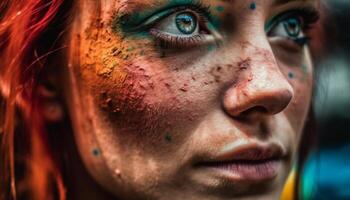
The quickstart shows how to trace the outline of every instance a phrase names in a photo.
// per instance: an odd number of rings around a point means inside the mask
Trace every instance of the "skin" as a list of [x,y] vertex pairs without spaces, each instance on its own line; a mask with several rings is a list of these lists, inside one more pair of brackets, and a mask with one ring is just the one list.
[[[264,27],[270,17],[299,5],[314,5],[316,1],[292,1],[278,5],[271,0],[257,1],[253,9],[250,1],[202,1],[212,6],[217,18],[222,20],[228,18],[227,22],[219,28],[224,34],[223,44],[209,48],[207,46],[191,48],[178,52],[161,51],[155,47],[153,40],[147,37],[125,35],[120,28],[112,28],[116,18],[161,4],[167,1],[145,0],[101,1],[101,7],[94,1],[81,1],[77,7],[79,15],[75,16],[67,42],[70,47],[68,57],[69,62],[64,81],[68,82],[70,87],[65,87],[65,98],[72,123],[77,148],[83,163],[82,168],[87,170],[92,178],[91,182],[85,184],[84,192],[88,198],[76,198],[79,199],[188,199],[278,199],[295,156],[296,150],[306,119],[310,105],[312,89],[312,65],[307,47],[297,48],[284,40],[266,37]],[[261,183],[230,182],[213,173],[197,169],[192,165],[201,159],[214,157],[229,145],[245,143],[276,143],[282,147],[286,155],[276,177]],[[78,172],[78,167],[76,179],[84,180],[87,175]],[[82,191],[76,190],[77,197],[82,197]],[[104,189],[97,189],[96,183]]]

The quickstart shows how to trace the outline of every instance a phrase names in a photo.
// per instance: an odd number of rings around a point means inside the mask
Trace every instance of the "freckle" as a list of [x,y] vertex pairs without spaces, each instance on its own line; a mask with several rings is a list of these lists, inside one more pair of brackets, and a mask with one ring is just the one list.
[[256,3],[254,2],[252,2],[249,7],[251,10],[255,10],[256,8]]
[[192,75],[192,80],[196,81],[195,80],[197,79],[193,76]]
[[246,58],[248,59],[241,60],[238,64],[239,69],[237,70],[244,70],[248,69],[249,66],[250,68],[251,63],[251,59],[250,58]]
[[170,84],[168,83],[164,83],[164,85],[168,88],[170,88]]
[[248,77],[247,81],[250,82],[254,79],[253,76],[253,74],[250,74]]
[[145,72],[145,69],[143,68],[139,68],[139,71]]
[[99,149],[95,148],[92,150],[92,154],[95,156],[99,156],[100,154],[100,153]]
[[185,92],[189,91],[185,88],[184,87],[180,88],[181,91]]
[[217,67],[217,70],[218,72],[221,71],[222,67]]

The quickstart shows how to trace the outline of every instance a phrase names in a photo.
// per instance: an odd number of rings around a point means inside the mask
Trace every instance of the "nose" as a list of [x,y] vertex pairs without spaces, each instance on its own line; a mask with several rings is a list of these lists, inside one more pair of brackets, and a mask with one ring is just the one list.
[[253,55],[254,58],[248,56],[248,57],[245,63],[245,74],[242,73],[243,78],[240,79],[236,84],[230,85],[223,95],[223,105],[224,109],[230,116],[238,118],[245,118],[254,116],[273,115],[283,111],[289,104],[293,97],[293,89],[280,70],[272,52],[270,49],[263,48],[263,50],[254,50],[254,52],[247,52],[246,55]]

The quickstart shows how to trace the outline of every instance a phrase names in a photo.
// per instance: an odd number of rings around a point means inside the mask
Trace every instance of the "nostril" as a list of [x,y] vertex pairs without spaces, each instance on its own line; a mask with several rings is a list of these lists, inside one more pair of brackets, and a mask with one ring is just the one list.
[[248,109],[240,113],[241,116],[244,117],[251,115],[255,113],[267,114],[268,113],[268,109],[263,106],[255,106],[253,107]]

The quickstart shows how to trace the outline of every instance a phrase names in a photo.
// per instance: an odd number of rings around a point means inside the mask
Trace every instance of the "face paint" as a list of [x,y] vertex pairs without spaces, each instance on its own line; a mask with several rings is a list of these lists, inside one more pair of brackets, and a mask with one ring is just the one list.
[[223,6],[217,6],[216,9],[217,12],[223,12],[225,10]]
[[169,143],[172,142],[172,137],[170,133],[166,133],[164,139],[165,137],[165,141]]
[[289,78],[292,79],[294,78],[294,73],[293,72],[289,72],[288,75]]
[[256,8],[256,3],[254,2],[252,2],[249,7],[251,10],[255,10]]
[[95,147],[92,151],[92,154],[95,156],[99,156],[100,154],[100,150],[96,148]]
[[[118,18],[116,15],[116,20],[112,23],[115,30],[120,28],[125,33],[125,36],[130,36],[131,33],[134,36],[147,36],[147,33],[146,29],[152,26],[155,22],[160,21],[164,18],[168,17],[170,15],[179,11],[179,8],[197,11],[203,12],[203,15],[208,18],[214,28],[218,29],[221,23],[221,20],[219,16],[216,16],[210,12],[210,5],[204,5],[202,1],[192,0],[170,0],[167,4],[161,7],[158,7],[154,9],[149,9],[143,10],[139,12],[128,13]],[[221,6],[217,6],[216,9],[217,12],[223,12],[225,7]]]
[[[189,11],[200,1],[167,1],[168,5],[159,6],[155,4],[163,1],[134,1],[142,12],[124,10],[114,16],[122,16],[120,20],[115,17],[108,18],[104,24],[91,30],[80,30],[83,39],[80,47],[81,59],[79,64],[81,83],[86,86],[88,97],[75,94],[75,98],[88,101],[90,106],[81,106],[88,114],[76,117],[84,123],[89,117],[96,128],[90,131],[79,130],[82,138],[92,133],[100,145],[91,145],[82,151],[81,156],[90,155],[92,161],[105,160],[90,171],[96,172],[96,180],[103,186],[110,189],[117,197],[126,199],[131,194],[143,199],[159,195],[166,199],[181,199],[178,195],[182,195],[192,199],[205,199],[209,195],[201,196],[209,187],[213,191],[235,191],[227,196],[235,198],[235,192],[242,192],[248,195],[252,187],[241,184],[228,186],[227,181],[217,176],[212,176],[193,166],[201,161],[205,162],[214,157],[224,147],[241,140],[253,141],[260,140],[259,133],[269,134],[291,151],[295,145],[301,122],[294,127],[286,117],[281,117],[284,113],[270,119],[278,121],[262,121],[262,129],[259,124],[238,121],[223,102],[227,99],[234,101],[233,106],[240,105],[244,107],[264,98],[271,98],[271,93],[254,96],[256,92],[264,91],[269,86],[278,88],[280,82],[288,77],[289,67],[281,74],[277,65],[279,58],[274,55],[269,46],[259,46],[261,43],[242,45],[248,41],[254,41],[258,38],[265,40],[267,34],[254,32],[243,39],[239,37],[228,42],[227,38],[235,38],[233,33],[241,31],[254,31],[250,22],[243,20],[256,18],[240,17],[238,13],[248,14],[258,17],[257,12],[263,11],[265,1],[261,1],[257,10],[253,0],[239,3],[248,11],[255,10],[255,12],[239,12],[236,7],[220,7],[214,4],[209,11],[221,17],[206,17],[211,25],[207,26],[211,34],[223,34],[223,45],[219,46],[212,43],[183,49],[173,48],[176,54],[159,48],[153,35],[148,31],[150,27],[157,28],[152,20],[163,21],[169,14],[175,16],[180,13],[173,12],[174,7],[185,6]],[[294,104],[302,111],[292,114],[288,119],[303,118],[308,98],[303,98],[304,106],[300,103]],[[222,23],[233,22],[227,19],[243,19],[237,21],[236,31],[232,32],[224,26],[217,28]],[[284,177],[288,172],[287,162],[274,185],[282,186]],[[294,86],[301,95],[308,84]],[[141,23],[146,23],[145,29],[136,29]],[[273,187],[273,194],[279,193],[280,188]],[[147,8],[146,3],[155,6],[154,10]],[[103,177],[112,177],[114,181],[105,181]],[[181,26],[190,21],[185,17]],[[186,30],[185,24],[184,32],[192,33],[192,29]],[[96,146],[100,148],[95,151],[90,148]],[[222,195],[212,192],[210,196]],[[269,116],[256,120],[267,120]],[[292,66],[302,66],[300,62]],[[103,165],[107,165],[108,170],[104,170]],[[275,98],[268,101],[275,101],[281,98]],[[212,186],[213,180],[219,183]],[[189,188],[185,192],[182,188]],[[226,17],[229,12],[232,16]],[[269,196],[264,199],[273,199]]]

